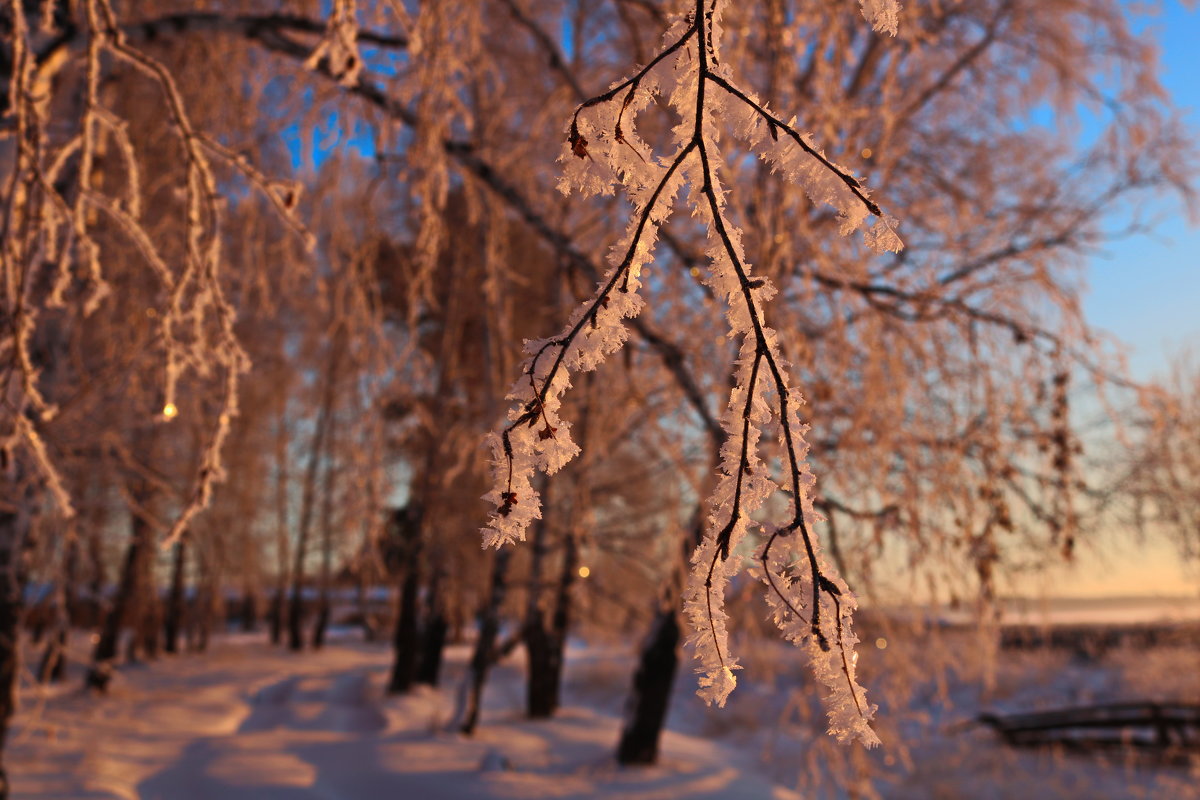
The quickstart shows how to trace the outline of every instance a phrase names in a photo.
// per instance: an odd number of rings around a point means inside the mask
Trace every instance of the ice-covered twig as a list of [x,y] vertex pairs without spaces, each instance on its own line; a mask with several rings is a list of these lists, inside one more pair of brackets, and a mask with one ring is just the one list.
[[[832,203],[841,215],[843,234],[857,229],[869,214],[879,220],[865,239],[876,252],[901,249],[895,226],[850,172],[832,162],[789,122],[785,122],[719,72],[719,1],[696,0],[695,9],[667,33],[667,46],[642,69],[577,107],[568,128],[564,190],[609,194],[620,184],[636,207],[625,244],[593,297],[577,309],[560,336],[527,344],[528,358],[509,398],[517,402],[505,427],[491,438],[495,485],[487,498],[497,506],[483,537],[487,547],[523,539],[526,526],[541,514],[531,480],[535,468],[552,474],[578,452],[557,412],[572,370],[592,369],[625,341],[623,319],[640,313],[642,303],[636,298],[641,268],[650,261],[658,226],[666,219],[674,193],[686,182],[694,210],[708,222],[711,271],[704,279],[714,296],[727,302],[731,335],[742,340],[733,390],[722,424],[726,438],[721,453],[721,477],[711,499],[705,538],[696,552],[685,603],[702,672],[700,695],[721,705],[736,684],[723,607],[724,587],[741,562],[736,549],[752,524],[751,515],[779,488],[791,491],[788,523],[763,530],[767,537],[759,558],[776,620],[787,639],[807,645],[815,673],[829,690],[830,731],[840,739],[878,743],[868,724],[873,711],[855,677],[854,637],[849,618],[856,604],[846,585],[823,560],[811,524],[818,519],[809,496],[815,481],[806,463],[805,426],[798,420],[799,393],[791,389],[775,332],[765,325],[762,307],[776,292],[765,278],[753,278],[741,246],[742,234],[727,219],[712,120],[735,121],[752,146],[773,140],[761,153],[788,177],[802,184],[814,201]],[[666,161],[646,157],[636,131],[636,114],[661,93],[684,121],[675,128],[676,152]],[[757,456],[761,430],[774,418],[778,423],[788,479],[782,488]],[[788,576],[796,564],[803,564],[798,580]],[[781,130],[800,153],[779,140]]]

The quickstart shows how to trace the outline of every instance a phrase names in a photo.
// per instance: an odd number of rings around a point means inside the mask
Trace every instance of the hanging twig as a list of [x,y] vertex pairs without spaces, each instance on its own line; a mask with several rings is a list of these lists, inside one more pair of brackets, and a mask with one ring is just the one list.
[[[762,426],[773,417],[779,422],[792,508],[783,527],[764,526],[766,537],[759,559],[777,621],[789,639],[808,642],[817,676],[834,692],[830,702],[831,730],[841,739],[858,738],[869,744],[877,741],[867,724],[873,709],[865,706],[854,678],[854,637],[847,624],[856,602],[822,558],[809,524],[817,518],[808,494],[814,480],[803,459],[808,451],[796,410],[801,398],[790,387],[773,331],[764,324],[762,306],[775,292],[766,279],[753,277],[741,251],[741,235],[727,219],[715,148],[705,126],[717,118],[741,120],[753,147],[770,139],[762,154],[804,185],[812,198],[835,204],[847,233],[870,215],[879,220],[867,235],[867,243],[878,251],[900,249],[894,226],[851,173],[827,159],[806,137],[720,73],[718,4],[697,0],[694,10],[667,35],[668,45],[637,73],[578,106],[567,129],[567,183],[588,192],[607,191],[607,184],[593,173],[606,169],[626,188],[636,208],[624,244],[593,298],[578,308],[562,334],[526,345],[529,358],[509,398],[518,401],[507,425],[492,438],[496,512],[484,534],[485,547],[523,539],[528,522],[540,516],[539,500],[529,481],[535,468],[552,474],[578,452],[558,411],[571,371],[592,369],[625,341],[624,319],[640,313],[640,275],[677,191],[687,183],[696,209],[708,220],[712,268],[704,283],[729,303],[730,333],[743,339],[734,392],[722,423],[727,440],[722,450],[722,479],[713,495],[705,539],[696,553],[686,608],[698,632],[692,636],[704,669],[700,695],[721,705],[735,684],[736,660],[729,656],[722,590],[740,562],[734,551],[751,524],[750,515],[779,487],[756,455]],[[637,113],[660,91],[685,119],[691,130],[667,161],[643,157],[634,128]],[[806,566],[799,581],[786,573],[797,558]],[[794,537],[804,544],[801,552],[775,546]],[[767,403],[763,371],[770,375],[775,401]],[[801,161],[785,148],[786,141],[798,147]],[[807,604],[788,593],[798,591],[810,597]],[[722,90],[720,97],[707,92],[709,84]],[[823,623],[822,603],[833,620]],[[590,109],[603,118],[594,122]]]

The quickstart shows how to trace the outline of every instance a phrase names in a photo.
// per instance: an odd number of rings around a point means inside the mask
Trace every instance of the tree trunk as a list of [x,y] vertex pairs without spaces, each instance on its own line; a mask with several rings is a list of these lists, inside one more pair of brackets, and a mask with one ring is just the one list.
[[193,542],[193,554],[196,566],[195,573],[193,612],[189,615],[189,646],[194,652],[204,653],[209,645],[214,625],[224,625],[227,620],[226,607],[221,589],[221,576],[222,554],[219,549],[219,539],[209,539],[203,547]]
[[297,541],[295,562],[293,572],[288,614],[288,640],[289,648],[294,651],[300,651],[304,647],[303,624],[304,607],[303,594],[304,571],[303,567],[306,545],[305,532],[302,528],[301,534]]
[[479,614],[479,634],[469,667],[469,692],[459,730],[466,735],[473,734],[480,715],[483,691],[488,671],[493,663],[500,622],[500,610],[507,592],[507,570],[512,551],[512,547],[505,547],[496,552],[493,565],[490,596]]
[[312,642],[315,650],[323,647],[331,613],[331,596],[333,537],[333,503],[336,484],[336,473],[333,467],[333,454],[335,450],[335,441],[336,427],[331,419],[327,440],[320,519],[322,540],[319,606]]
[[100,628],[104,609],[103,596],[107,580],[102,533],[103,522],[98,519],[89,521],[88,546],[88,559],[91,570],[87,608],[87,619],[83,622],[86,628]]
[[416,682],[431,686],[438,686],[443,652],[447,637],[449,627],[443,607],[442,587],[444,567],[439,564],[435,569],[433,578],[428,588],[429,596],[426,620],[421,634],[420,657],[416,673]]
[[186,561],[186,538],[180,538],[174,546],[172,573],[164,623],[164,649],[166,653],[175,654],[179,652],[179,637],[183,626],[184,604],[184,581]]
[[276,587],[271,600],[269,612],[269,631],[271,645],[279,645],[282,640],[286,588],[282,583]]
[[139,641],[145,660],[154,660],[158,657],[160,642],[159,635],[163,625],[162,605],[154,577],[154,565],[157,548],[152,540],[148,540],[141,554],[142,563],[139,583],[138,624],[135,637]]
[[397,617],[393,640],[394,658],[388,691],[393,694],[408,692],[415,680],[419,655],[419,590],[421,578],[421,527],[423,512],[419,506],[412,504],[396,512],[394,519],[400,542],[403,564],[401,573],[402,577],[397,603]]
[[[400,560],[400,587],[394,636],[394,661],[389,692],[396,693],[408,691],[417,679],[422,659],[433,672],[434,682],[440,666],[440,651],[432,662],[425,654],[425,646],[436,645],[436,629],[433,642],[421,638],[419,594],[422,577],[421,562],[424,557],[424,524],[435,501],[437,482],[435,478],[439,473],[439,441],[434,437],[428,442],[420,480],[416,481],[408,505],[394,516],[393,520],[399,540]],[[430,556],[437,569],[443,556],[441,546],[435,541],[432,546]],[[428,615],[426,626],[432,623],[432,615]],[[439,378],[439,387],[444,386]],[[430,597],[431,604],[437,601]]]
[[316,619],[314,625],[311,644],[314,650],[319,650],[323,647],[330,618],[331,610],[329,599],[327,595],[323,594],[319,601]]
[[[555,660],[556,651],[551,642],[551,633],[547,628],[544,611],[541,606],[544,565],[548,548],[549,514],[548,510],[534,523],[531,545],[531,559],[526,617],[522,629],[522,637],[527,654],[527,716],[532,719],[551,717],[558,706],[558,676],[561,671]],[[550,504],[546,496],[548,485],[542,482],[543,507],[549,510]]]
[[[534,693],[531,676],[530,717],[550,717],[556,712],[560,702],[567,636],[570,627],[572,588],[577,575],[578,561],[577,541],[573,531],[567,530],[564,542],[564,553],[551,621],[546,641],[547,649],[541,669],[541,678],[538,692]],[[534,706],[534,696],[538,698],[539,705]]]
[[[579,508],[587,504],[585,484],[575,477],[575,495],[563,524],[563,552],[549,628],[539,607],[531,604],[529,617],[535,626],[526,628],[526,645],[529,657],[527,712],[530,718],[548,718],[554,715],[560,704],[566,640],[570,624],[572,591],[578,568],[578,541],[576,535],[576,516]],[[536,591],[541,579],[541,563],[548,545],[544,521],[549,512],[544,512],[534,534],[532,591]],[[586,443],[590,429],[592,394],[594,374],[589,372],[585,385],[585,399],[578,430],[580,441]],[[549,489],[549,482],[542,482],[542,493]]]
[[251,633],[257,630],[259,617],[258,612],[259,605],[257,592],[247,585],[244,589],[240,606],[240,626],[243,633]]
[[153,559],[153,533],[146,530],[142,544],[138,549],[133,566],[135,575],[126,613],[126,625],[129,629],[129,634],[125,641],[126,652],[125,660],[130,663],[138,662],[142,655],[148,660],[154,657],[155,643],[147,634],[147,627],[153,624],[154,610],[151,563]]
[[680,543],[676,567],[660,599],[659,609],[642,649],[628,704],[628,715],[619,740],[617,758],[620,765],[646,765],[656,763],[660,738],[669,706],[670,694],[678,664],[679,624],[677,616],[684,577],[690,565],[690,553],[703,537],[703,509],[696,510],[691,534]]
[[276,481],[275,485],[276,521],[275,531],[276,541],[277,572],[275,589],[270,603],[269,616],[270,643],[278,646],[282,640],[288,581],[289,551],[288,520],[288,431],[286,423],[286,400],[279,417],[276,440]]
[[629,703],[629,716],[621,734],[617,755],[618,763],[622,765],[647,765],[656,763],[660,737],[668,708],[671,690],[678,662],[677,650],[680,634],[675,608],[671,606],[659,611],[642,650],[634,680],[633,690]]
[[[424,459],[419,481],[415,481],[409,505],[417,511],[412,516],[411,548],[401,590],[395,636],[395,660],[392,677],[392,692],[407,691],[414,682],[437,685],[448,627],[440,592],[445,556],[443,545],[432,535],[429,554],[424,554],[424,524],[440,511],[439,482],[446,443],[441,433],[453,426],[453,403],[438,402],[429,409],[432,417],[424,444]],[[458,330],[458,320],[461,310],[459,286],[461,272],[452,260],[443,278],[449,288],[446,320],[437,345],[439,369],[434,397],[448,397],[450,376],[454,368],[458,338],[450,332]],[[424,626],[420,623],[419,594],[422,557],[427,557],[433,578],[429,587]]]
[[558,706],[558,677],[560,673],[555,657],[556,653],[551,642],[551,636],[539,614],[537,619],[526,623],[523,636],[528,658],[527,685],[527,716],[532,719],[542,719],[552,717]]
[[22,525],[17,513],[0,510],[0,800],[6,800],[9,796],[9,784],[4,762],[2,758],[10,720],[16,709],[16,690],[19,671],[19,637],[22,594],[20,562],[22,546]]
[[148,523],[135,512],[132,517],[131,533],[116,593],[112,605],[104,619],[102,628],[85,681],[85,687],[105,692],[112,677],[113,662],[117,654],[121,632],[132,605],[137,599],[142,553],[153,544],[151,540],[153,532]]
[[293,571],[289,618],[289,648],[299,652],[304,646],[303,618],[304,614],[303,590],[305,561],[315,502],[316,486],[321,457],[325,452],[325,444],[335,399],[336,375],[344,329],[339,327],[330,348],[326,370],[323,380],[322,397],[307,463],[303,487],[299,525]]

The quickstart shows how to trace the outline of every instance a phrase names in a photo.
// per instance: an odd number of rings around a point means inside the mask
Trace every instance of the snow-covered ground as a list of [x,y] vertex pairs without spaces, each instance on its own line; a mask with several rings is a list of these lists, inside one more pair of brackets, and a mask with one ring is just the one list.
[[1101,663],[1081,664],[1054,653],[1004,655],[992,690],[984,690],[970,659],[931,674],[929,664],[950,662],[964,641],[944,641],[907,652],[899,643],[877,653],[866,676],[874,699],[882,704],[878,729],[885,745],[873,752],[841,747],[826,738],[795,652],[764,647],[725,710],[707,709],[691,694],[695,679],[682,674],[659,767],[621,770],[611,760],[632,664],[629,645],[574,645],[568,658],[566,708],[551,722],[522,720],[523,688],[520,656],[500,666],[489,683],[482,726],[469,740],[447,730],[467,651],[451,647],[445,690],[385,699],[382,688],[390,658],[387,646],[361,644],[351,633],[338,637],[324,651],[296,656],[253,637],[225,637],[207,655],[175,657],[121,669],[107,697],[84,694],[76,681],[48,692],[27,689],[7,753],[16,798],[62,799],[229,800],[508,798],[721,798],[880,797],[895,798],[1200,798],[1200,771],[1010,750],[970,720],[981,709],[1024,710],[1072,703],[1124,699],[1200,699],[1196,650],[1116,654]]
[[[620,715],[574,706],[551,721],[533,723],[520,719],[521,679],[516,664],[500,668],[488,688],[488,712],[478,733],[470,739],[445,731],[453,709],[453,692],[423,691],[409,697],[382,699],[389,650],[342,639],[320,652],[297,656],[254,639],[220,641],[208,655],[172,658],[120,670],[108,697],[87,696],[72,685],[42,697],[26,694],[8,754],[16,798],[140,798],[144,800],[298,800],[302,798],[646,798],[796,798],[796,794],[731,764],[718,743],[672,732],[665,738],[663,764],[650,769],[620,770],[611,761]],[[457,679],[466,656],[465,648],[452,648],[450,678]],[[597,655],[583,652],[575,662],[583,666]]]

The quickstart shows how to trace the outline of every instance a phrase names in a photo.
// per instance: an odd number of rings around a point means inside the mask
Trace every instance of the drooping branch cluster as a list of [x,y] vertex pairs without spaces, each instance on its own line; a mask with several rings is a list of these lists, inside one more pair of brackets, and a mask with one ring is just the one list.
[[[853,174],[828,160],[807,137],[733,82],[719,62],[720,3],[697,0],[695,8],[667,34],[665,48],[637,73],[579,106],[569,125],[563,191],[612,193],[619,183],[635,206],[623,243],[613,251],[610,268],[594,296],[576,310],[559,336],[527,343],[528,358],[509,398],[517,402],[506,426],[491,438],[495,486],[487,498],[498,507],[484,533],[484,546],[497,546],[523,539],[526,526],[540,516],[539,499],[530,482],[535,468],[552,474],[579,452],[558,412],[572,371],[592,369],[625,342],[624,319],[638,315],[642,304],[637,294],[643,269],[651,260],[659,226],[665,221],[677,193],[686,185],[690,208],[707,224],[710,271],[703,279],[715,297],[725,301],[731,337],[742,341],[733,390],[722,423],[724,432],[719,481],[710,500],[705,539],[695,553],[685,603],[702,672],[700,695],[722,705],[736,683],[723,606],[724,588],[740,566],[739,544],[755,523],[752,516],[778,488],[790,494],[784,524],[761,523],[765,541],[756,559],[778,624],[789,641],[806,644],[818,678],[829,688],[830,730],[841,740],[877,741],[868,724],[872,711],[855,679],[855,638],[848,622],[856,601],[822,556],[811,526],[818,520],[809,495],[815,480],[807,466],[806,426],[799,421],[800,394],[790,383],[774,330],[765,325],[763,307],[776,291],[767,279],[753,277],[742,247],[742,234],[728,219],[718,143],[722,130],[731,130],[785,177],[800,184],[814,202],[831,204],[839,214],[843,235],[858,229],[869,215],[878,218],[865,240],[876,252],[900,250],[895,220],[885,217]],[[674,129],[675,154],[657,158],[636,132],[636,115],[661,95],[682,120]],[[757,454],[762,431],[777,424],[786,477],[778,482]]]
[[[3,306],[0,355],[7,362],[0,387],[5,402],[0,431],[6,451],[26,450],[62,514],[72,515],[71,501],[38,429],[57,412],[44,398],[39,383],[42,366],[32,354],[30,343],[43,308],[63,308],[77,296],[83,318],[92,315],[112,291],[99,229],[107,222],[140,254],[157,285],[162,307],[151,310],[159,328],[155,343],[163,358],[161,418],[169,420],[179,413],[178,383],[187,372],[218,380],[221,386],[215,425],[206,438],[194,482],[172,526],[167,542],[177,539],[197,513],[208,504],[215,484],[223,477],[220,453],[238,409],[238,381],[250,364],[234,332],[235,311],[222,286],[222,201],[213,163],[224,162],[264,194],[287,224],[311,245],[311,239],[294,213],[295,189],[271,183],[244,158],[195,129],[173,75],[163,63],[131,44],[108,0],[85,0],[73,11],[77,19],[59,21],[48,11],[34,29],[24,15],[25,3],[15,0],[5,3],[6,35],[14,55],[3,131],[15,138],[14,161],[3,190]],[[156,86],[182,159],[182,206],[176,258],[146,224],[139,163],[126,121],[105,105],[100,88],[110,62],[127,67]],[[57,75],[71,59],[71,43],[84,40],[79,125],[65,140],[49,128],[50,105],[70,101],[54,97]],[[105,189],[112,178],[101,180],[96,157],[101,147],[115,151],[123,179],[116,195]]]

